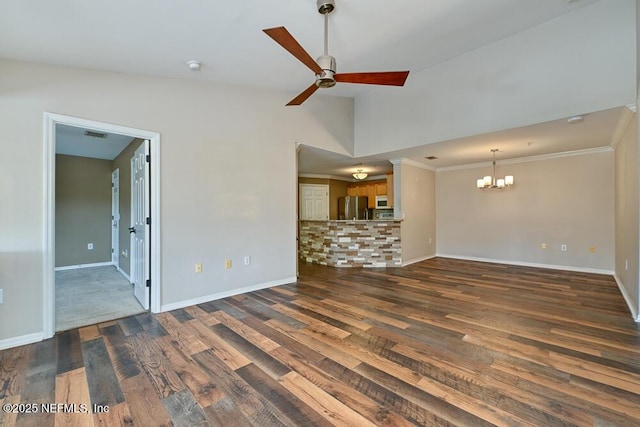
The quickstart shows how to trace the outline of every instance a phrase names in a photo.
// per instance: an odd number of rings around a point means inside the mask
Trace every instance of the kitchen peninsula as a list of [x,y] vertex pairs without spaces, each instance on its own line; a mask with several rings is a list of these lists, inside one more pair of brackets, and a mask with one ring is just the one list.
[[402,260],[401,235],[400,230],[401,220],[301,220],[299,226],[299,257],[308,262],[337,267],[400,267]]

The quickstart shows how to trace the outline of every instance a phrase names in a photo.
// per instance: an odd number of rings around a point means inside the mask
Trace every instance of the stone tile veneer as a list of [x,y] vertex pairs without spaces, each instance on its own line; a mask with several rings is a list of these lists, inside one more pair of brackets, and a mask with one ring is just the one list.
[[401,266],[402,259],[400,226],[401,221],[397,220],[385,221],[352,221],[339,220],[335,221],[300,221],[299,257],[305,261],[325,265],[340,267],[382,267]]

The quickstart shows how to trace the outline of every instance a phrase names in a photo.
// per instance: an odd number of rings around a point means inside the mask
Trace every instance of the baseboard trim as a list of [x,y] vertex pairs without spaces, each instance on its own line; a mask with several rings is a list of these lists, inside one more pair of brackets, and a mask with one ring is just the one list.
[[55,271],[61,271],[88,268],[106,266],[114,266],[113,262],[109,261],[110,262],[91,263],[87,264],[83,264],[71,265],[67,266],[55,267]]
[[131,278],[120,266],[116,266],[117,271],[129,282],[132,283],[132,279]]
[[423,257],[414,259],[407,261],[403,261],[401,264],[402,268],[403,267],[413,264],[423,261],[425,261],[436,257],[438,255],[431,255]]
[[17,347],[42,341],[44,338],[43,332],[29,334],[11,338],[2,340],[0,340],[0,350],[4,350],[10,348]]
[[245,293],[259,290],[271,287],[293,283],[297,282],[297,278],[295,276],[283,279],[259,284],[245,287],[222,292],[208,295],[192,299],[169,304],[161,305],[161,312],[169,311],[204,303]]
[[524,262],[517,261],[496,259],[455,255],[445,254],[436,254],[437,257],[465,260],[483,262],[503,264],[538,268],[542,268],[587,273],[609,275],[614,276],[614,271],[610,270],[596,269],[570,266]]
[[628,307],[635,322],[640,323],[640,316],[632,303],[632,300],[622,281],[615,272],[613,276],[624,299]]

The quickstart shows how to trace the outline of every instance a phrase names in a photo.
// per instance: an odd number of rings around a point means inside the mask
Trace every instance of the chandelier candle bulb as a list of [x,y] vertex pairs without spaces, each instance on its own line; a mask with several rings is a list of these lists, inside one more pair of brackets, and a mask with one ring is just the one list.
[[506,175],[508,176],[505,176],[505,183],[507,186],[515,184],[514,183],[514,177],[510,175]]

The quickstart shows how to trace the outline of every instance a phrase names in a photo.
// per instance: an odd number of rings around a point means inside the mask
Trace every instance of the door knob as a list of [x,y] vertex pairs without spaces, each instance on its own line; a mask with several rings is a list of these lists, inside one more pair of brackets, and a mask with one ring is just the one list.
[[130,233],[134,233],[135,234],[136,232],[135,227],[129,227],[128,229]]

